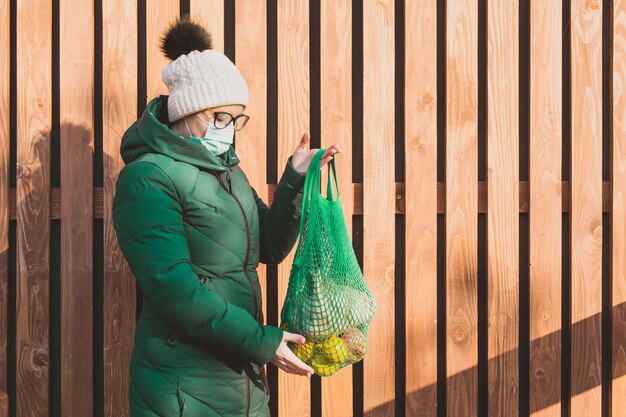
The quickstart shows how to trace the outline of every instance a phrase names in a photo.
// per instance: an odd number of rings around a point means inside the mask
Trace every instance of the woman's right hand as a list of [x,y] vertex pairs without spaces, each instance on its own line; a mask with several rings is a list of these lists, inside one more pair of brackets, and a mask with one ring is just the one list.
[[295,355],[288,346],[286,342],[292,342],[301,344],[305,342],[305,338],[301,335],[283,331],[283,338],[276,352],[275,357],[270,361],[275,365],[288,373],[307,376],[309,379],[314,372],[314,370]]

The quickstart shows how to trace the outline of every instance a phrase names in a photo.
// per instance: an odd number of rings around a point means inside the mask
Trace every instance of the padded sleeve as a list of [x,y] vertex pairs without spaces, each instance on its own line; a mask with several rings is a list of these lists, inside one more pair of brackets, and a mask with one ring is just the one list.
[[260,262],[267,264],[277,264],[283,261],[293,248],[297,241],[299,232],[305,174],[301,174],[292,167],[290,156],[287,162],[282,176],[276,188],[271,208],[259,197],[257,192],[252,188],[253,194],[256,201],[259,215],[260,232]]

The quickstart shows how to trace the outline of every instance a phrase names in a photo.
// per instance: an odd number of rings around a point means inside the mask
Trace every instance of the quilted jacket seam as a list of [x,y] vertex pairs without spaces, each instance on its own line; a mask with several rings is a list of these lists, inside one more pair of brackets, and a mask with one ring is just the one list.
[[199,180],[200,175],[200,171],[198,170],[196,173],[195,181],[188,194],[183,197],[187,198],[191,198],[190,197],[195,191],[197,184]]
[[[230,388],[239,396],[240,396],[242,400],[245,400],[245,394],[232,385],[230,381],[226,378],[219,378],[221,382],[222,381]],[[199,359],[195,357],[192,357],[188,355],[187,358],[189,358],[200,365],[206,369],[201,363]]]
[[236,254],[213,238],[205,233],[204,233],[197,228],[192,225],[184,219],[183,220],[184,222],[188,224],[191,228],[192,229],[196,231],[202,235],[208,238],[212,241],[220,246],[230,253],[238,260],[242,262],[243,262],[243,259],[242,259]]
[[[160,414],[157,409],[155,409],[152,401],[150,397],[145,396],[139,388],[136,388],[135,392],[136,392],[139,397],[142,401],[143,404],[147,406],[151,410],[160,417],[165,417]],[[154,367],[150,361],[146,356],[145,353],[138,348],[142,356],[143,356],[150,368],[154,369],[155,371],[160,372],[157,368]],[[133,382],[136,384],[136,381]]]
[[[182,295],[179,294],[178,297],[176,297],[172,299],[166,304],[162,306],[159,310],[160,311],[166,310],[169,307],[178,302],[179,302],[184,299],[184,297],[188,295],[190,291],[189,292],[190,288],[192,290],[195,285],[195,281],[182,291],[181,292]],[[187,261],[182,261],[174,264],[169,267],[163,271],[158,271],[161,272],[161,273],[167,271],[180,264],[186,263],[190,263]]]
[[166,172],[159,164],[151,161],[145,160],[136,161],[141,164],[141,162],[149,164],[155,167],[161,171],[168,180],[177,197],[178,203],[181,208],[181,212],[183,206],[181,196],[178,189],[174,183],[171,177],[170,173],[173,167],[176,162],[173,159],[166,155],[164,155],[169,161],[169,165]]
[[162,224],[148,229],[144,229],[134,234],[119,242],[120,244],[121,245],[144,234],[144,233],[159,230],[165,229],[174,226],[179,226],[179,223],[170,223],[168,224]]
[[[218,214],[219,215],[225,220],[231,223],[242,231],[245,232],[245,228],[239,225],[238,223],[224,215]],[[198,200],[191,198],[188,199],[195,201],[199,201]],[[211,213],[217,213],[216,211],[210,210]],[[206,204],[207,203],[199,202],[202,204]],[[205,210],[209,210],[207,209],[202,209]]]
[[[182,201],[178,189],[173,182],[169,173],[174,162],[172,159],[171,162],[170,167],[167,172],[162,169],[159,165],[153,162],[145,160],[138,160],[132,163],[135,164],[140,164],[142,163],[150,165],[158,169],[167,179],[170,184],[172,189],[176,195],[176,201],[181,210],[181,214],[183,211]],[[113,212],[124,203],[134,197],[131,195],[127,195],[124,199],[118,202],[112,208]]]
[[221,417],[223,417],[223,415],[218,412],[212,405],[193,395],[188,392],[182,388],[180,387],[176,388],[185,394],[189,396],[189,397],[193,398],[202,404],[208,407],[214,411]]
[[181,400],[180,391],[182,391],[180,384],[180,374],[179,374],[181,359],[180,361],[181,352],[181,348],[179,343],[176,346],[177,351],[176,352],[176,357],[177,361],[176,366],[176,391],[177,397],[179,401],[180,415],[182,417],[185,411],[185,403],[184,398],[181,405]]

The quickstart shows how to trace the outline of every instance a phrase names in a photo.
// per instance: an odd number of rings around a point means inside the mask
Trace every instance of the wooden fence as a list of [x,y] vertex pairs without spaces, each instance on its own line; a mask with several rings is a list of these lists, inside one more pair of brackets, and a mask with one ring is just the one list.
[[[368,355],[364,361],[329,378],[308,380],[269,369],[272,414],[279,417],[412,416],[626,416],[626,0],[405,0],[235,0],[0,0],[0,179],[0,403],[0,416],[128,416],[128,365],[136,317],[141,307],[134,279],[118,247],[110,219],[116,177],[123,164],[119,153],[120,137],[154,95],[168,93],[159,78],[164,59],[157,50],[158,39],[166,25],[182,12],[204,20],[214,35],[216,48],[228,54],[244,75],[250,88],[249,125],[236,136],[236,149],[249,178],[264,200],[270,203],[275,183],[304,130],[311,129],[314,148],[339,143],[345,151],[337,157],[343,204],[364,275],[380,306],[370,331]],[[259,267],[267,322],[276,326],[294,253],[280,265]]]

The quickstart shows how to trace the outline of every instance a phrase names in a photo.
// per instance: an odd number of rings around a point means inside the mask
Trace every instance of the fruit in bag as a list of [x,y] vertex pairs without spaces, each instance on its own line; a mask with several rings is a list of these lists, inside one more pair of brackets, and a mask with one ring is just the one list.
[[318,358],[313,358],[310,365],[313,369],[316,374],[320,376],[329,376],[335,373],[341,369],[341,364],[335,363],[331,363],[325,362]]
[[295,355],[305,363],[309,362],[314,351],[315,345],[313,342],[306,342],[302,344],[294,343],[289,341],[288,345]]
[[334,363],[343,364],[349,359],[350,355],[350,350],[346,344],[342,339],[335,335],[336,336],[332,336],[325,341],[317,345],[317,350],[320,354],[323,360],[330,363]]
[[346,331],[342,336],[343,341],[350,352],[350,356],[356,361],[357,361],[363,358],[366,352],[367,348],[367,342],[365,334],[357,328],[351,328]]

